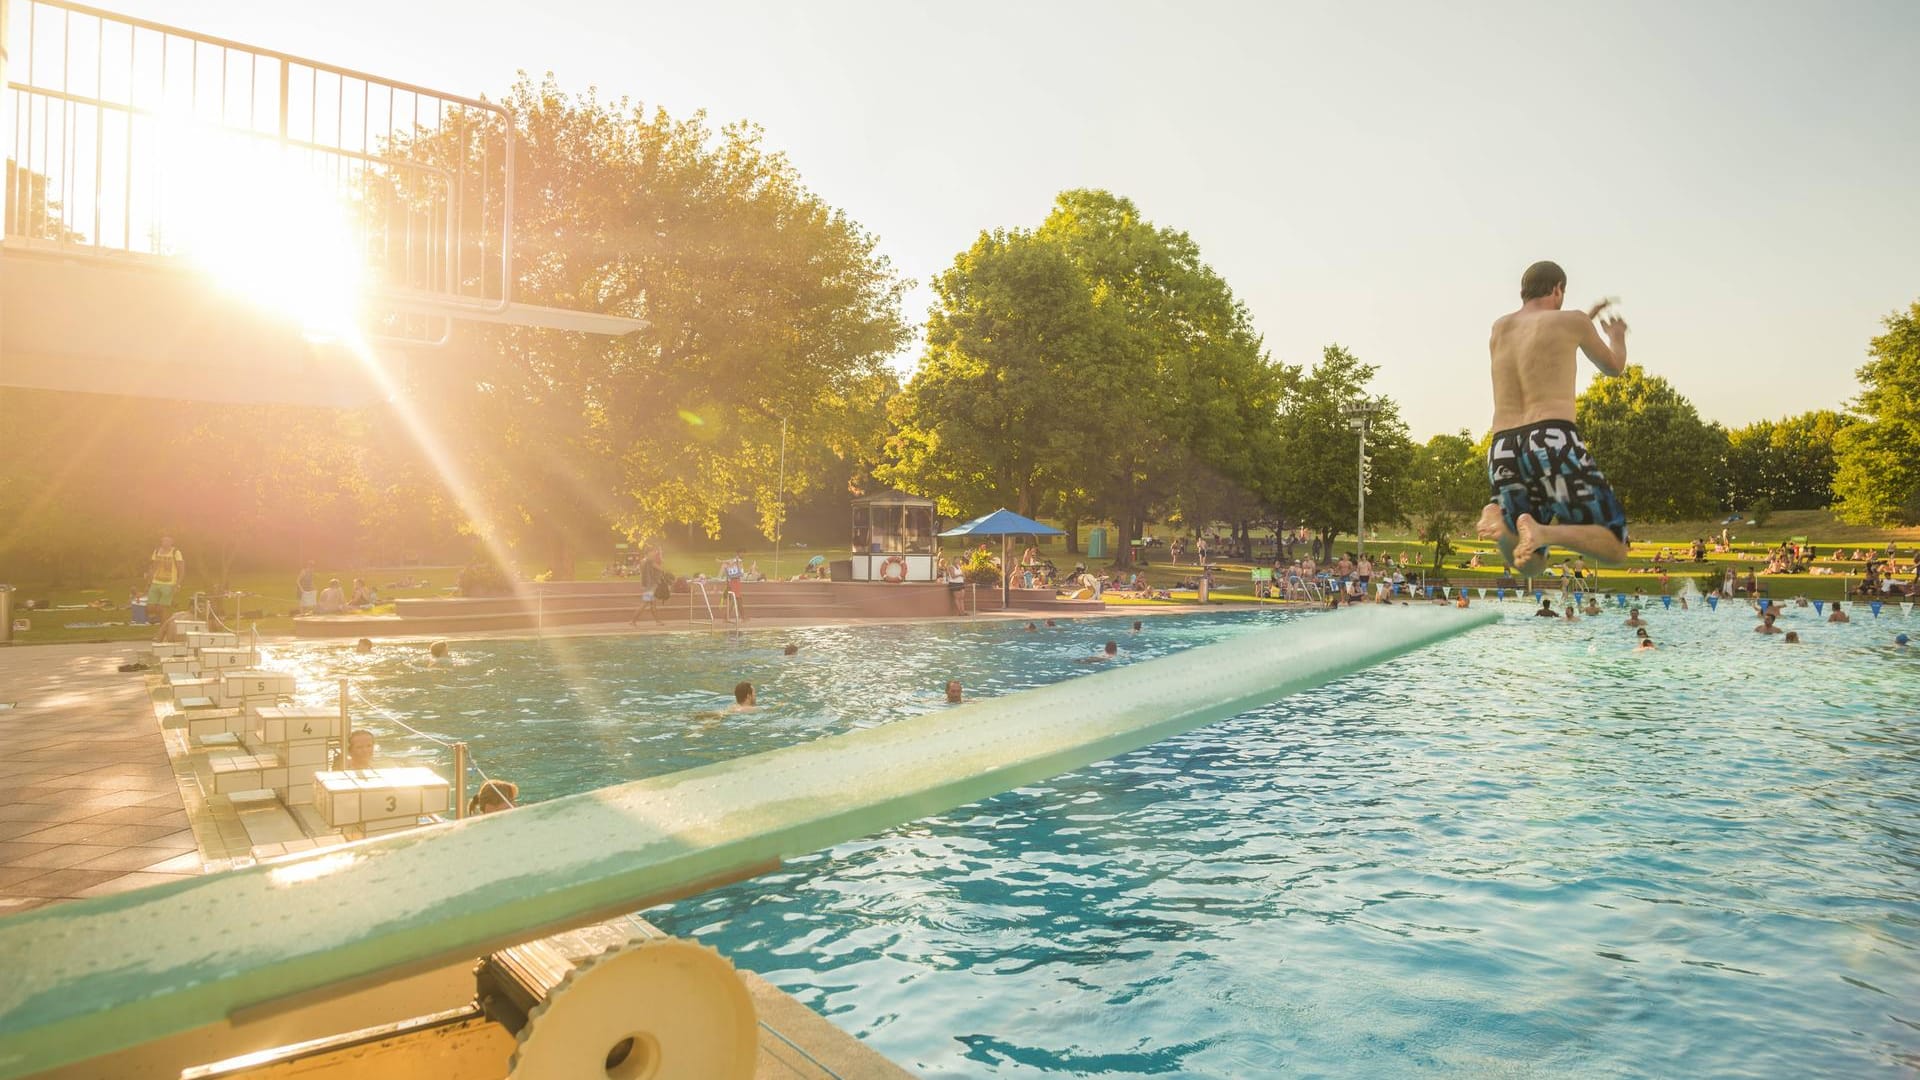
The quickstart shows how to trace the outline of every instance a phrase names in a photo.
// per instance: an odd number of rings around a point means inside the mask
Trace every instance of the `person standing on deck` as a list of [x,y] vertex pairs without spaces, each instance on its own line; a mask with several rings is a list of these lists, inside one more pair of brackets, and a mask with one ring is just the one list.
[[184,554],[174,546],[172,537],[163,535],[158,546],[152,553],[150,563],[150,583],[147,593],[146,609],[148,622],[164,625],[169,610],[173,607],[175,594],[184,577]]
[[1496,542],[1508,566],[1524,576],[1537,575],[1546,563],[1548,545],[1559,544],[1606,566],[1625,563],[1629,551],[1625,509],[1591,456],[1574,422],[1576,353],[1581,351],[1604,373],[1618,376],[1626,369],[1626,322],[1616,316],[1595,324],[1611,301],[1604,300],[1585,311],[1563,311],[1567,278],[1560,266],[1544,260],[1527,268],[1521,282],[1522,307],[1494,321],[1490,342],[1494,411],[1487,467],[1493,495],[1478,524],[1479,536]]
[[722,571],[726,584],[727,593],[736,618],[743,622],[745,618],[742,594],[742,584],[745,573],[744,551],[737,549],[733,557],[723,563]]

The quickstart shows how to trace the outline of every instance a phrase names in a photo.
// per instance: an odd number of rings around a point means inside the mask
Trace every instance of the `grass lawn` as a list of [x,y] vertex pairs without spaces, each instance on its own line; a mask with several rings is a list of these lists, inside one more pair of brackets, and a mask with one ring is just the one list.
[[[1910,552],[1920,547],[1920,528],[1885,530],[1842,525],[1824,511],[1781,511],[1764,526],[1730,525],[1735,551],[1724,555],[1710,554],[1706,564],[1670,563],[1669,591],[1678,589],[1685,578],[1763,568],[1768,548],[1790,537],[1808,536],[1824,556],[1814,565],[1832,574],[1764,575],[1757,578],[1767,596],[1835,600],[1849,583],[1858,589],[1863,563],[1832,560],[1835,547],[1883,549],[1890,539],[1903,553],[1902,566],[1912,563]],[[133,581],[60,588],[21,582],[15,594],[16,616],[30,618],[32,629],[14,634],[18,644],[136,640],[150,639],[154,627],[127,625],[126,599]],[[221,614],[241,631],[257,624],[262,635],[291,634],[296,569],[236,575],[240,621],[233,622],[234,603],[223,603]],[[1491,588],[1502,573],[1497,565],[1469,571],[1460,565],[1477,551],[1485,562],[1498,564],[1492,545],[1475,539],[1457,539],[1444,571],[1430,566],[1431,547],[1402,530],[1387,529],[1367,545],[1369,554],[1415,558],[1430,581]],[[1647,539],[1635,542],[1629,566],[1600,572],[1602,591],[1661,593],[1658,575],[1647,573],[1662,547],[1679,554],[1693,538],[1718,536],[1718,521],[1640,526]],[[319,568],[320,583],[336,576],[349,586],[356,576],[368,579],[383,600],[449,595],[460,567]],[[816,554],[832,560],[847,558],[846,542],[834,536],[787,544],[779,552],[778,575],[791,578]],[[716,574],[730,551],[716,547],[669,547],[665,563],[675,575]],[[1251,562],[1216,562],[1214,594],[1224,602],[1252,602]],[[1146,577],[1157,588],[1174,588],[1175,602],[1194,602],[1194,593],[1177,587],[1195,573],[1192,563],[1169,566],[1166,546],[1153,550]],[[1064,541],[1056,538],[1039,549],[1063,571],[1084,562],[1097,571],[1110,568],[1113,560],[1066,554]],[[771,577],[775,571],[775,552],[770,545],[745,551],[745,558]],[[84,605],[103,599],[114,607],[21,611],[26,599],[45,600],[54,605]],[[576,580],[598,580],[610,560],[580,560],[575,569]],[[190,562],[186,591],[207,585]],[[426,582],[422,586],[389,589],[388,584],[408,577]],[[1558,579],[1538,579],[1535,587],[1558,588]],[[1115,605],[1165,603],[1114,598]],[[1352,550],[1352,537],[1341,538],[1341,550]],[[390,614],[390,604],[374,610]]]

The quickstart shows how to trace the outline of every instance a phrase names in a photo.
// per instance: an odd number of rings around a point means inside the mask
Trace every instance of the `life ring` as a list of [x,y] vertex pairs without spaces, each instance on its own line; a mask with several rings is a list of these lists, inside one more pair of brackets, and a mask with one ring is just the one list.
[[879,576],[882,581],[895,584],[901,583],[906,580],[908,572],[908,565],[906,560],[898,555],[892,555],[882,562],[879,571]]

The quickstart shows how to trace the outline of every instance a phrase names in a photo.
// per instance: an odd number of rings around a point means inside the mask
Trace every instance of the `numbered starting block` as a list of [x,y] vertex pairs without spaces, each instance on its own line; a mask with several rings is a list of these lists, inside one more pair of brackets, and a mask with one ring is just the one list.
[[189,653],[188,647],[182,643],[162,642],[151,645],[151,656],[157,660],[163,660],[179,658],[185,658]]
[[176,620],[173,625],[176,633],[183,635],[194,633],[208,633],[211,625],[205,620]]
[[332,827],[372,835],[415,826],[422,815],[447,813],[449,806],[449,782],[425,767],[398,767],[350,771],[321,771],[314,776],[314,800],[317,814]]
[[237,647],[209,647],[198,650],[197,657],[202,672],[209,674],[230,669],[237,670],[251,669],[258,663],[258,655],[253,649]]
[[222,705],[234,707],[253,705],[272,705],[294,693],[296,680],[294,674],[244,668],[232,668],[219,671],[220,683],[216,698]]
[[183,638],[188,648],[196,651],[214,648],[232,648],[238,646],[238,637],[235,633],[207,631],[203,630],[196,632],[183,632]]
[[248,743],[257,753],[273,753],[287,768],[286,784],[273,789],[288,806],[314,803],[314,776],[328,768],[330,749],[342,735],[345,723],[338,709],[325,707],[268,705],[247,707],[251,719]]

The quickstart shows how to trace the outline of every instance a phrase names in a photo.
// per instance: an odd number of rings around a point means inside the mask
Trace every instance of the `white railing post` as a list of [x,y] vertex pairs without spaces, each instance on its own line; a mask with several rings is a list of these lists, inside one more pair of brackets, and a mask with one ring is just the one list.
[[454,755],[454,811],[456,820],[466,817],[468,748],[466,742],[458,742],[453,745]]

